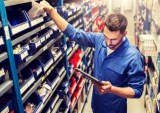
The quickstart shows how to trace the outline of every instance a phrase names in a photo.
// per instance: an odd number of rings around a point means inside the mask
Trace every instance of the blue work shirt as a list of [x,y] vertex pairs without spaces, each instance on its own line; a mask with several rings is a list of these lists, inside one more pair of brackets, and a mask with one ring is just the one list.
[[[107,46],[104,39],[104,35],[101,33],[86,32],[75,28],[71,25],[69,24],[64,32],[68,37],[76,42],[82,46],[93,47],[95,48],[94,59],[94,77],[102,81],[109,81],[113,86],[122,87],[130,87],[134,90],[135,94],[134,98],[138,98],[141,97],[143,90],[144,81],[146,76],[145,75],[143,71],[144,65],[144,63],[141,55],[137,49],[129,43],[128,39],[126,38],[124,42],[113,52],[107,56]],[[92,107],[93,113],[127,113],[127,99],[113,94],[99,94],[96,88],[94,86],[93,88],[92,103]]]

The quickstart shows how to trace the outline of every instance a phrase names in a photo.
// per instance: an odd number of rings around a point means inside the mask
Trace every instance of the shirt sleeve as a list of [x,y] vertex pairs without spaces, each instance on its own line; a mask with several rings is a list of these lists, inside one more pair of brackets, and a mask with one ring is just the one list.
[[130,87],[134,90],[135,94],[133,98],[140,98],[142,94],[145,80],[146,76],[143,70],[144,66],[144,63],[142,57],[139,55],[137,55],[133,61],[132,60],[129,66],[128,77],[129,78],[128,85]]
[[96,43],[97,42],[99,37],[103,35],[99,33],[87,32],[86,32],[82,30],[74,28],[71,24],[68,24],[67,28],[65,29],[64,34],[72,40],[79,44],[83,46],[94,47],[95,47]]

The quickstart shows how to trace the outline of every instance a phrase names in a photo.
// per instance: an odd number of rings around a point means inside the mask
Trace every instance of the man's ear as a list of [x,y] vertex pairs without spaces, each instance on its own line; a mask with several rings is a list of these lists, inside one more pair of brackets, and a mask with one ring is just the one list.
[[124,34],[125,37],[127,35],[127,31],[125,31]]

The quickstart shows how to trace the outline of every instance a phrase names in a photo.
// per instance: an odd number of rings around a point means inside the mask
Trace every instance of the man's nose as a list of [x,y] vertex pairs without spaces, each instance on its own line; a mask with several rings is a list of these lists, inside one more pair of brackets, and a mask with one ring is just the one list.
[[108,45],[112,44],[112,40],[108,39],[107,41]]

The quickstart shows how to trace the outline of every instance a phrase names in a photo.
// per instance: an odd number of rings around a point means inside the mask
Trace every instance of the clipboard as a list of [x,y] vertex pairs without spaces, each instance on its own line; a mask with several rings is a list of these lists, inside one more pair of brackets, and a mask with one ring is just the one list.
[[92,80],[90,81],[92,81],[100,85],[105,85],[103,83],[89,74],[88,74],[85,72],[77,68],[76,67],[76,71],[80,72],[81,73],[88,78]]

